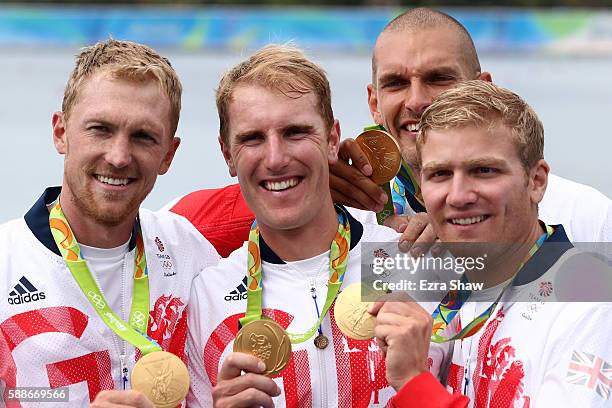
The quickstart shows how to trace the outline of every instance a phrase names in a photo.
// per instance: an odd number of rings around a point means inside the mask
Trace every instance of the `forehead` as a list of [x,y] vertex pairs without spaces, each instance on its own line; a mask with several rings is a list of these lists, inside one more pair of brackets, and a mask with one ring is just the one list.
[[309,124],[315,126],[323,126],[323,119],[318,106],[318,97],[312,92],[301,94],[295,93],[289,96],[285,95],[281,92],[257,85],[240,85],[233,90],[228,107],[228,118],[230,122],[230,133],[234,133],[249,130],[264,130],[283,127],[293,124]]
[[425,142],[420,145],[421,162],[424,168],[431,163],[442,162],[460,164],[467,161],[471,161],[486,157],[494,157],[505,162],[515,162],[520,163],[518,152],[514,136],[509,128],[498,122],[492,126],[482,125],[473,125],[444,129],[428,130]]
[[156,80],[152,79],[136,80],[116,77],[109,72],[103,71],[96,73],[82,82],[79,88],[71,116],[80,115],[85,119],[101,119],[131,125],[144,125],[162,127],[170,133],[170,113],[171,109],[169,97],[165,94]]
[[441,68],[452,68],[462,75],[467,75],[467,66],[458,34],[453,30],[443,27],[439,27],[435,29],[421,29],[382,33],[375,46],[374,55],[377,71],[377,77],[391,73],[400,73],[417,74]]

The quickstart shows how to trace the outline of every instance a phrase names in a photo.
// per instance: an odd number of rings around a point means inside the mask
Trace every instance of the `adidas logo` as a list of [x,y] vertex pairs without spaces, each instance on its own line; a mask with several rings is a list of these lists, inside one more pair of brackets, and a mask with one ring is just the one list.
[[245,276],[241,282],[237,287],[236,289],[232,290],[229,294],[224,297],[225,301],[235,301],[247,299],[247,277]]
[[23,275],[19,282],[9,294],[8,303],[12,305],[15,304],[15,305],[33,302],[36,301],[41,300],[46,298],[45,293],[40,291]]

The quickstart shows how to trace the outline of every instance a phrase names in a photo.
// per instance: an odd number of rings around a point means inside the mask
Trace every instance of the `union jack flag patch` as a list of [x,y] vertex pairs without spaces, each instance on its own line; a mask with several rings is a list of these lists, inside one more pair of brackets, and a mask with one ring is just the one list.
[[611,394],[612,380],[612,365],[601,358],[592,354],[577,351],[573,351],[567,374],[567,379],[568,383],[583,386],[593,390],[606,401]]
[[375,250],[374,250],[373,254],[375,258],[389,258],[389,255],[384,249],[380,248]]
[[547,281],[545,282],[540,282],[539,288],[539,292],[540,296],[547,297],[551,295],[553,291],[553,287],[551,282]]

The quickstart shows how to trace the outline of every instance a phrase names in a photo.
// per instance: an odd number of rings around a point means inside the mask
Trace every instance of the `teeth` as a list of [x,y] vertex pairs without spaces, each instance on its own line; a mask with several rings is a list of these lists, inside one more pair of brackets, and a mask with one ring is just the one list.
[[296,178],[291,178],[293,179],[283,180],[285,181],[276,182],[266,181],[264,184],[265,188],[271,191],[280,191],[294,186],[298,184],[298,179]]
[[96,177],[100,182],[111,185],[118,186],[124,186],[128,184],[129,183],[129,179],[122,179],[114,178],[98,175]]
[[414,123],[412,124],[407,124],[406,127],[409,131],[411,131],[415,132],[419,130],[419,125],[418,123]]
[[456,225],[468,225],[477,223],[481,222],[485,220],[486,216],[482,216],[467,218],[465,218],[451,219],[451,223],[455,224]]

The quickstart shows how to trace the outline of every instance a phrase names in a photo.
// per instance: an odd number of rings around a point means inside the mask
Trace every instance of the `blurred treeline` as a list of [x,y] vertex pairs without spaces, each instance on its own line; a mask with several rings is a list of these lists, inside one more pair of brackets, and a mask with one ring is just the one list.
[[112,5],[222,5],[226,6],[230,5],[295,6],[383,6],[412,7],[421,6],[444,7],[491,7],[493,3],[495,7],[518,7],[541,8],[563,7],[570,8],[578,7],[582,8],[589,7],[612,7],[612,0],[497,0],[493,2],[489,0],[426,0],[422,1],[414,0],[292,0],[92,0],[88,1],[78,0],[32,0],[12,1],[0,0],[0,4],[63,4],[86,5],[90,4],[101,5],[107,4]]

